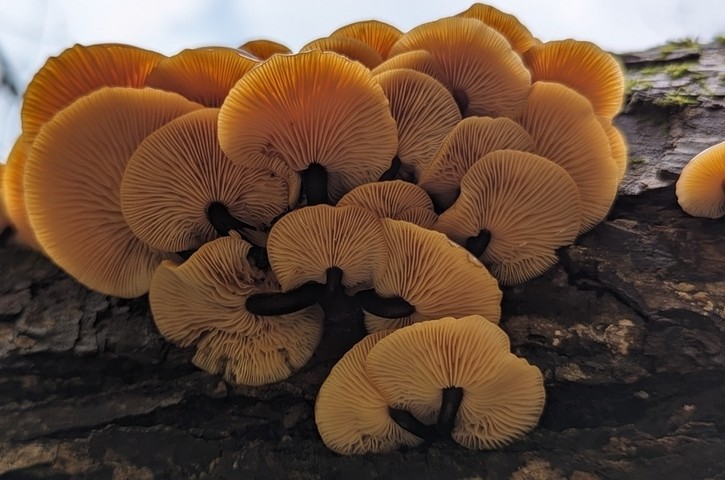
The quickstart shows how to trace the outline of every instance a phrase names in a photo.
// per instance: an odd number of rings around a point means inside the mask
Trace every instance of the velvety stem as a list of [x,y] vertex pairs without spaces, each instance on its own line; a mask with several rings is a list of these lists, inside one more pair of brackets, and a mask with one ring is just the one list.
[[390,166],[388,170],[387,170],[380,176],[379,181],[387,181],[395,179],[401,167],[402,163],[397,154],[393,159]]
[[442,390],[442,395],[441,406],[436,424],[436,429],[440,435],[446,438],[450,438],[453,429],[455,425],[455,420],[459,410],[463,397],[463,389],[459,387],[449,387]]
[[206,213],[207,219],[214,228],[219,236],[227,236],[229,231],[233,230],[240,231],[243,229],[257,230],[257,228],[239,220],[231,215],[226,205],[220,202],[212,202],[207,206]]
[[307,169],[301,172],[302,182],[302,188],[306,196],[308,205],[329,204],[328,189],[328,176],[325,167],[317,163],[311,163]]
[[266,248],[255,245],[252,245],[247,254],[247,258],[250,263],[254,265],[261,270],[268,270],[270,267],[269,260]]
[[424,440],[427,443],[432,443],[437,436],[437,432],[433,427],[426,425],[421,422],[407,410],[395,409],[389,406],[388,413],[391,419],[400,427]]
[[477,236],[473,237],[469,237],[466,241],[465,248],[476,257],[479,258],[484,252],[488,246],[490,242],[491,238],[491,234],[487,229],[481,230]]
[[290,314],[320,302],[325,286],[316,282],[309,282],[297,288],[286,292],[265,293],[255,294],[248,297],[245,303],[245,307],[251,314],[265,316]]
[[393,297],[380,297],[374,289],[359,291],[354,297],[363,310],[380,317],[392,319],[406,317],[415,313],[415,307],[401,297],[397,296]]

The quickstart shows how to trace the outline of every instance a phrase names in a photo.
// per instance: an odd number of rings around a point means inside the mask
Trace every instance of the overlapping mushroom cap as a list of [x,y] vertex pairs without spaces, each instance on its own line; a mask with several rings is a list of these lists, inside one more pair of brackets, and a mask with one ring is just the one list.
[[547,159],[531,153],[512,150],[499,150],[487,154],[470,168],[461,181],[461,194],[452,207],[441,214],[434,228],[441,231],[460,244],[465,246],[486,265],[500,282],[507,285],[522,283],[542,273],[557,262],[556,250],[562,246],[571,244],[578,234],[581,208],[577,186],[564,169]]
[[30,146],[43,125],[47,122],[58,112],[80,97],[105,86],[120,86],[141,88],[144,84],[147,76],[164,56],[158,53],[129,45],[117,44],[99,44],[87,46],[76,45],[63,51],[59,56],[50,58],[31,80],[24,95],[21,117],[22,129],[25,141]]
[[321,337],[322,331],[322,314],[317,307],[309,307],[287,316],[255,316],[245,309],[246,298],[251,294],[278,291],[278,286],[272,278],[252,265],[247,258],[252,247],[234,233],[204,245],[181,265],[169,260],[161,264],[153,277],[149,298],[155,322],[160,331],[168,340],[183,346],[196,345],[196,351],[193,361],[199,367],[212,373],[221,373],[229,381],[247,385],[259,385],[286,379],[309,360]]
[[416,27],[403,35],[390,51],[391,56],[413,50],[426,50],[434,56],[447,76],[460,110],[466,116],[502,116],[513,117],[521,111],[531,84],[531,78],[519,55],[513,51],[508,41],[500,33],[475,18],[448,17]]
[[[233,88],[221,109],[219,120],[219,138],[222,148],[232,161],[249,166],[270,168],[270,163],[282,161],[298,172],[310,171],[311,166],[317,169],[312,180],[324,183],[327,193],[311,186],[306,193],[309,202],[310,195],[336,202],[344,193],[358,185],[376,180],[389,167],[397,149],[397,131],[385,95],[364,66],[335,53],[313,51],[294,55],[276,55],[248,73]],[[329,182],[317,179],[326,174]]]
[[526,52],[532,47],[540,43],[522,23],[514,16],[501,11],[493,6],[478,3],[473,5],[466,10],[456,15],[457,17],[473,18],[481,21],[488,26],[493,28],[503,35],[509,42],[514,50],[520,54]]
[[2,234],[7,228],[11,226],[10,220],[6,212],[6,208],[4,200],[4,193],[3,180],[5,173],[5,164],[0,164],[0,234]]
[[[24,192],[24,174],[27,155],[27,145],[21,134],[14,144],[8,157],[3,176],[0,180],[0,194],[4,208],[4,212],[14,229],[17,240],[24,245],[39,251],[41,248],[36,238],[29,220],[27,210]],[[1,231],[5,226],[0,226]]]
[[217,133],[218,109],[204,108],[174,119],[148,136],[137,148],[128,162],[121,186],[121,204],[124,215],[133,233],[153,248],[174,252],[196,248],[220,235],[224,235],[231,229],[248,228],[259,231],[267,229],[275,219],[287,210],[290,189],[298,189],[270,170],[249,168],[231,162],[219,147]]
[[316,50],[327,52],[334,52],[344,56],[351,60],[357,61],[361,63],[369,69],[373,69],[383,61],[383,59],[378,51],[366,43],[358,39],[345,36],[332,36],[330,37],[323,37],[312,41],[301,48],[300,52],[306,52]]
[[719,218],[725,216],[725,141],[707,149],[697,155],[684,167],[676,184],[676,193],[678,202],[684,211],[690,215],[698,217]]
[[490,449],[503,446],[522,436],[535,426],[542,412],[545,396],[542,373],[525,360],[511,354],[508,336],[494,324],[479,316],[474,315],[458,319],[446,318],[419,323],[397,331],[380,340],[369,352],[366,362],[366,372],[370,381],[391,407],[408,411],[425,424],[436,423],[439,430],[448,430],[456,442],[470,449]]
[[365,369],[365,365],[368,354],[378,341],[388,335],[389,330],[368,335],[349,350],[334,367],[320,388],[315,405],[315,418],[319,432],[325,445],[332,450],[342,455],[392,452],[403,446],[418,446],[423,440],[399,426],[389,415],[389,406],[387,402],[370,382]]
[[464,249],[453,243],[444,234],[422,228],[408,222],[388,219],[382,219],[383,230],[389,251],[388,262],[372,280],[376,293],[383,297],[401,297],[415,308],[415,313],[408,317],[396,319],[386,319],[366,313],[366,328],[371,332],[400,327],[424,320],[439,318],[446,315],[461,316],[473,314],[481,315],[497,324],[500,317],[500,306],[502,295],[496,280],[482,264]]
[[412,50],[392,56],[372,70],[372,75],[378,75],[387,71],[401,68],[414,70],[427,75],[435,79],[449,91],[453,91],[447,76],[434,56],[429,52],[425,50]]
[[292,52],[288,47],[278,42],[267,39],[257,39],[255,40],[251,40],[246,42],[239,47],[239,50],[245,53],[248,53],[261,60],[265,60],[275,54],[291,54]]
[[342,197],[338,203],[338,207],[352,205],[364,208],[374,213],[381,218],[388,218],[410,222],[425,228],[431,228],[437,219],[431,200],[421,188],[413,184],[399,180],[368,183],[355,188]]
[[204,48],[185,49],[173,56],[163,59],[155,66],[146,79],[145,85],[148,86],[178,93],[193,101],[209,107],[220,107],[228,93],[240,78],[260,62],[244,55],[238,50],[225,47],[207,47]]
[[352,23],[339,28],[332,33],[329,37],[335,37],[340,36],[352,38],[362,41],[376,50],[383,59],[387,58],[390,50],[393,45],[403,34],[400,30],[393,26],[377,20],[367,20]]
[[150,134],[174,118],[202,107],[177,94],[153,89],[106,87],[81,98],[57,114],[43,128],[36,138],[25,165],[25,196],[28,213],[36,237],[47,255],[64,270],[88,287],[107,294],[122,297],[136,297],[147,292],[153,271],[166,255],[153,250],[136,237],[129,228],[121,212],[120,188],[124,170],[135,149]]

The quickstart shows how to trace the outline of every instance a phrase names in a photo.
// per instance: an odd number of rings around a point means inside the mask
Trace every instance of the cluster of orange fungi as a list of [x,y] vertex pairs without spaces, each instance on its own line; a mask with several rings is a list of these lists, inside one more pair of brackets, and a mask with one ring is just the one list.
[[195,348],[194,364],[237,384],[260,385],[286,379],[309,361],[329,325],[359,325],[359,343],[347,352],[321,387],[315,411],[322,440],[335,452],[360,454],[428,444],[443,437],[473,449],[497,448],[519,438],[536,425],[545,403],[540,370],[511,354],[507,335],[498,327],[502,286],[522,283],[547,271],[557,260],[556,251],[603,220],[612,204],[627,164],[626,143],[611,121],[623,105],[623,72],[615,59],[592,43],[570,40],[541,43],[515,17],[478,3],[458,15],[423,24],[405,33],[378,20],[349,24],[293,53],[281,44],[259,39],[236,48],[216,47],[188,49],[170,57],[122,44],[75,46],[48,60],[28,86],[22,109],[22,131],[4,170],[4,204],[19,240],[39,250],[79,282],[102,293],[126,298],[149,294],[152,315],[162,335],[174,344]]

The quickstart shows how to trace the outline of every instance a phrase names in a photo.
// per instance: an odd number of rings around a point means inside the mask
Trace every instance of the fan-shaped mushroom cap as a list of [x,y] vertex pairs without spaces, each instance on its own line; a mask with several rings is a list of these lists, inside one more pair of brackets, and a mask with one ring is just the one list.
[[[30,223],[27,211],[24,193],[24,173],[27,156],[26,151],[26,142],[21,134],[14,144],[8,157],[4,173],[0,182],[0,195],[9,223],[13,226],[17,240],[21,243],[36,250],[41,250]],[[4,229],[6,225],[0,219],[0,231]]]
[[394,69],[376,75],[375,79],[383,89],[390,103],[390,108],[397,125],[398,135],[398,157],[401,162],[402,177],[416,180],[429,164],[442,141],[462,119],[456,103],[449,91],[434,79],[422,73],[409,69]]
[[239,50],[249,53],[262,60],[265,60],[275,54],[291,54],[292,52],[288,47],[280,43],[271,40],[263,39],[259,39],[255,40],[250,40],[239,47]]
[[460,196],[451,208],[441,214],[434,228],[445,233],[452,239],[462,245],[484,230],[491,236],[480,259],[500,282],[507,285],[521,283],[542,273],[557,262],[556,249],[574,242],[578,232],[581,206],[577,186],[564,169],[547,159],[531,153],[512,150],[499,150],[490,153],[474,164],[462,178]]
[[624,96],[624,75],[621,67],[614,57],[591,42],[568,39],[557,41],[551,41],[534,46],[524,53],[523,60],[531,72],[532,82],[545,81],[561,83],[575,90],[584,96],[592,103],[595,114],[611,120],[622,108]]
[[320,388],[315,405],[315,418],[319,432],[326,446],[337,453],[345,455],[391,452],[403,446],[416,446],[422,443],[421,439],[401,427],[390,417],[388,404],[370,382],[365,371],[365,363],[368,353],[379,340],[387,335],[390,331],[383,331],[366,336],[344,355],[334,367]]
[[4,193],[3,180],[5,173],[5,164],[0,164],[0,234],[7,228],[11,226],[10,220],[6,212],[6,207],[4,201]]
[[609,142],[612,156],[617,166],[618,176],[617,174],[618,184],[622,181],[626,173],[628,165],[628,149],[626,141],[621,131],[608,120],[603,117],[597,117],[604,130],[607,135]]
[[582,214],[580,233],[590,230],[607,215],[616,195],[618,182],[617,165],[612,156],[609,140],[601,124],[595,116],[590,103],[586,98],[564,85],[539,81],[534,84],[520,119],[521,125],[531,134],[536,146],[535,153],[547,158],[563,167],[578,186],[581,200]]
[[495,150],[510,149],[531,152],[535,150],[534,141],[524,128],[512,120],[505,118],[471,117],[463,120],[456,126],[442,143],[434,158],[420,178],[418,183],[435,201],[438,207],[444,210],[453,204],[458,194],[461,180],[468,169],[482,157]]
[[698,217],[719,218],[725,215],[725,141],[707,149],[697,155],[684,167],[676,184],[676,193],[678,202],[684,211],[690,215]]
[[153,248],[173,252],[195,249],[220,235],[208,217],[208,208],[215,203],[222,204],[234,218],[259,230],[267,229],[274,219],[287,210],[290,185],[270,170],[249,168],[230,162],[219,146],[217,139],[218,109],[206,108],[180,116],[152,133],[139,145],[127,165],[121,187],[121,203],[124,215],[133,233]]
[[335,30],[329,37],[341,36],[353,38],[362,41],[377,51],[383,59],[387,58],[390,50],[393,45],[403,34],[399,29],[386,23],[376,20],[367,20],[349,24]]
[[525,52],[532,47],[540,43],[520,21],[513,15],[505,13],[492,6],[478,3],[456,15],[457,17],[474,18],[493,28],[503,35],[509,42],[514,50],[519,53]]
[[502,295],[496,280],[483,265],[466,250],[452,243],[444,234],[425,229],[411,223],[388,219],[382,219],[383,229],[389,252],[387,263],[373,278],[373,286],[379,295],[385,297],[399,296],[415,307],[415,313],[408,318],[396,319],[385,319],[366,313],[365,326],[370,332],[396,328],[424,320],[435,319],[447,315],[460,316],[474,314],[482,315],[492,322],[498,323],[500,316],[500,306]]
[[204,48],[185,49],[173,56],[162,59],[150,73],[146,80],[146,85],[168,91],[179,93],[189,99],[208,107],[220,107],[230,90],[243,75],[260,63],[244,55],[235,49],[224,47],[208,47]]
[[65,50],[58,57],[51,57],[35,75],[29,84],[24,95],[21,117],[23,135],[28,147],[32,144],[41,127],[58,112],[80,97],[105,86],[143,87],[147,76],[164,56],[158,53],[128,45],[116,44],[102,44],[86,46],[78,44]]
[[86,286],[106,294],[123,297],[135,297],[146,293],[153,272],[165,255],[152,250],[131,232],[122,214],[120,200],[120,189],[123,173],[128,161],[136,148],[146,136],[176,117],[202,107],[177,94],[158,90],[110,87],[101,89],[78,100],[57,114],[38,134],[25,166],[25,195],[29,217],[37,239],[48,256],[62,268]]
[[362,208],[353,206],[335,207],[324,205],[317,205],[296,210],[282,217],[271,230],[268,241],[268,252],[270,264],[282,287],[286,291],[310,281],[326,283],[326,269],[338,266],[345,273],[342,282],[345,287],[352,287],[369,282],[375,273],[384,267],[389,258],[380,220],[372,213]]
[[458,443],[470,449],[490,449],[503,446],[524,435],[536,425],[543,409],[545,394],[541,372],[525,360],[511,354],[507,335],[496,325],[477,315],[459,318],[448,318],[420,323],[395,332],[380,340],[369,352],[366,362],[366,371],[370,381],[392,407],[407,410],[424,423],[434,423],[441,407],[442,390],[449,388],[461,388],[464,393],[453,427],[452,438]]
[[337,205],[339,207],[351,205],[367,209],[381,218],[390,218],[410,222],[425,228],[431,228],[438,217],[433,210],[433,205],[427,194],[416,185],[400,180],[368,183],[357,187],[341,198]]
[[427,50],[434,56],[447,76],[460,109],[464,116],[502,116],[513,117],[521,111],[531,84],[530,75],[518,54],[512,50],[509,41],[494,29],[475,19],[455,17],[448,17],[416,27],[403,35],[390,51],[391,56],[412,50]]
[[274,56],[244,76],[231,91],[220,111],[219,138],[222,148],[232,161],[254,167],[269,167],[271,161],[283,161],[296,171],[303,171],[313,164],[322,165],[328,171],[330,200],[334,202],[357,185],[377,180],[384,171],[388,169],[397,149],[397,129],[389,109],[385,95],[364,66],[335,53],[313,51],[289,56],[280,55]]
[[197,345],[193,361],[197,366],[212,373],[221,373],[229,381],[247,385],[259,385],[285,379],[305,364],[311,356],[320,340],[322,332],[322,312],[316,307],[309,307],[287,316],[255,316],[245,309],[246,298],[251,294],[278,291],[278,285],[272,279],[249,263],[247,257],[251,246],[232,232],[230,236],[217,239],[204,245],[181,265],[169,260],[163,262],[153,276],[149,298],[154,320],[162,335],[170,341],[183,346]]
[[301,48],[300,52],[306,52],[316,50],[327,52],[334,52],[361,63],[369,69],[373,69],[384,60],[374,48],[360,40],[344,36],[336,36],[334,37],[325,37],[314,40],[310,42]]
[[389,58],[370,72],[376,76],[384,72],[391,70],[404,68],[414,70],[427,75],[435,79],[448,90],[452,92],[452,88],[448,78],[438,62],[432,54],[424,50],[414,50],[402,53]]

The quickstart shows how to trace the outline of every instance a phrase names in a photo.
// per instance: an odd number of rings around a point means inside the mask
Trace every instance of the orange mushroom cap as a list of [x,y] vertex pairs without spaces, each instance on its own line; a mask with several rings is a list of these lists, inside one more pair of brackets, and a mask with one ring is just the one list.
[[[2,190],[1,194],[4,206],[4,211],[14,229],[17,240],[22,244],[36,250],[42,250],[33,230],[28,217],[25,198],[24,173],[27,156],[26,149],[27,145],[21,134],[14,144],[9,155],[2,180]],[[1,231],[5,226],[0,226]]]
[[455,15],[459,17],[474,18],[495,29],[505,37],[510,43],[513,49],[519,53],[524,53],[532,47],[540,43],[522,23],[513,15],[505,13],[492,6],[478,3],[473,5],[463,12]]
[[345,36],[333,36],[316,39],[310,42],[301,48],[300,52],[305,52],[315,50],[326,52],[334,52],[361,63],[369,69],[371,69],[382,63],[383,59],[379,53],[372,47],[363,41],[353,38]]
[[684,211],[690,215],[698,217],[719,218],[725,216],[725,141],[707,149],[697,155],[684,167],[676,184],[676,193],[678,202]]
[[402,68],[414,70],[427,75],[435,79],[449,91],[453,91],[447,76],[436,59],[430,52],[423,50],[412,50],[390,57],[370,72],[375,76],[387,71]]
[[3,180],[5,173],[5,164],[0,164],[0,235],[6,229],[12,225],[6,211],[4,200],[4,193]]
[[291,54],[292,52],[288,47],[278,42],[266,39],[259,39],[255,40],[251,40],[246,42],[239,47],[239,50],[249,53],[261,60],[265,60],[275,54]]
[[330,37],[340,36],[353,38],[361,41],[370,46],[378,52],[382,59],[386,59],[392,46],[403,34],[400,30],[386,23],[376,20],[366,20],[352,23],[339,28],[332,33]]

